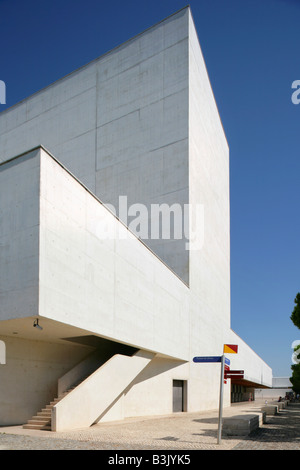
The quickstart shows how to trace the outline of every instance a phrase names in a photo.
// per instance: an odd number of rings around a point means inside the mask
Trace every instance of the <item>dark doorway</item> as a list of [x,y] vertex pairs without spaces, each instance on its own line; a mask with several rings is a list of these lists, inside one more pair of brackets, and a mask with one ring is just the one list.
[[173,380],[173,412],[183,412],[184,410],[184,381],[182,380]]

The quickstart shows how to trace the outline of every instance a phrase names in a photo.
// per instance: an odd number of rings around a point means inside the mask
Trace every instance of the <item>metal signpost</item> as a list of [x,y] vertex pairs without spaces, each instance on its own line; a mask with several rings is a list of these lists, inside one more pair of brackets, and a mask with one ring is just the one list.
[[0,339],[0,365],[2,364],[6,364],[6,347],[4,341],[1,341]]
[[[223,400],[223,395],[224,383],[226,383],[226,379],[234,377],[238,378],[242,378],[244,371],[230,371],[230,360],[225,357],[225,354],[221,356],[197,356],[193,358],[193,362],[198,363],[221,363],[220,385],[219,406],[218,432],[217,444],[221,444],[222,428],[222,422]],[[229,345],[225,344],[223,353],[236,354],[238,350],[238,345]]]
[[219,444],[221,443],[222,427],[222,417],[223,403],[223,399],[224,379],[224,374],[225,360],[225,356],[223,353],[221,364],[221,368],[220,387],[219,408],[219,412],[218,429],[218,434],[217,443]]

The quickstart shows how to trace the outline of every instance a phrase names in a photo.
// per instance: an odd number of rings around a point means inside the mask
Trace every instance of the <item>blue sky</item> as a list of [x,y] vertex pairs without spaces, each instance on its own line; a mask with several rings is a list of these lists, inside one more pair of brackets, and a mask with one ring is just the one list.
[[[300,106],[292,103],[292,82],[300,79],[300,60],[299,56],[300,32],[299,22],[300,0],[190,0],[190,4],[203,53],[230,149],[231,235],[231,276],[232,328],[243,339],[272,367],[274,376],[291,376],[291,342],[300,339],[300,332],[292,323],[289,317],[293,308],[295,295],[300,289],[300,251],[299,244],[300,222],[299,212],[300,192],[299,178],[300,172]],[[108,2],[100,0],[0,0],[0,42],[1,46],[0,77],[7,84],[7,104],[0,106],[1,111],[106,52],[185,6],[187,2],[179,0],[122,0]]]

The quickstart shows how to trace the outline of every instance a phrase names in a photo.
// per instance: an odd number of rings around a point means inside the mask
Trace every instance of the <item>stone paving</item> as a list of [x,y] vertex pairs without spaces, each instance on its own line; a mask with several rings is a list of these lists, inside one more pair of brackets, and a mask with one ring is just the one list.
[[300,403],[291,403],[287,408],[280,411],[278,415],[267,417],[267,423],[259,428],[248,436],[241,442],[234,447],[234,450],[300,450]]
[[[267,417],[267,422],[249,436],[243,437],[231,437],[223,436],[220,444],[217,443],[218,417],[218,410],[208,412],[175,414],[157,418],[149,417],[127,420],[111,423],[100,423],[89,428],[68,432],[54,433],[47,431],[24,430],[21,426],[5,427],[0,428],[0,450],[107,450],[112,451],[119,450],[192,450],[300,450],[300,404],[292,403],[286,408],[280,411],[278,415]],[[234,404],[229,408],[224,409],[223,416],[233,416],[238,414],[259,412],[262,404],[254,402]]]

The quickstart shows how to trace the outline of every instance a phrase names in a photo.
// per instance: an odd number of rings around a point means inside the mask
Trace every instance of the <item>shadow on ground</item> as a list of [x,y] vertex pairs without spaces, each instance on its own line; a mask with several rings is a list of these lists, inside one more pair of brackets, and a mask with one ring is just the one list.
[[283,450],[287,447],[286,444],[300,450],[300,404],[296,403],[297,404],[291,403],[287,408],[280,410],[278,414],[273,416],[267,416],[267,422],[250,434],[244,437],[243,441],[234,448],[234,450],[240,450],[249,448],[249,444],[265,444],[270,443],[274,444],[274,449],[278,448]]

